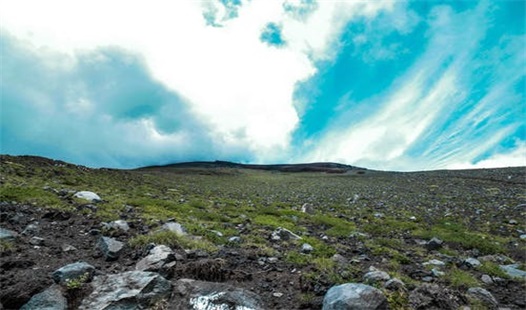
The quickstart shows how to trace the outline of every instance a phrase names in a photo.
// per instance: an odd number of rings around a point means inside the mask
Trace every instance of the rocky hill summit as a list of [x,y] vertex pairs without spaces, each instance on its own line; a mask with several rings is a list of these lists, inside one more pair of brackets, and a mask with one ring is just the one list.
[[526,253],[526,171],[524,167],[497,169],[403,173],[382,172],[335,164],[304,166],[276,165],[265,168],[221,162],[153,167],[133,170],[93,169],[38,157],[1,155],[0,163],[0,309],[384,309],[525,309]]

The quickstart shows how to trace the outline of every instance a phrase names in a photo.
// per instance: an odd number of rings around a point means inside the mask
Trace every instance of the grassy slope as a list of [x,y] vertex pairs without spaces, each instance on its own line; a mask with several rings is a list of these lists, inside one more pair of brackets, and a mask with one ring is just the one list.
[[[98,216],[105,221],[117,219],[127,204],[136,207],[145,222],[154,225],[160,220],[173,218],[184,225],[190,233],[205,237],[205,243],[188,245],[212,250],[215,245],[227,244],[228,237],[239,235],[236,225],[244,224],[242,248],[259,251],[261,255],[281,255],[289,262],[298,266],[311,268],[307,276],[322,278],[332,283],[354,280],[361,273],[351,268],[342,273],[329,258],[336,253],[345,253],[354,250],[345,242],[352,233],[371,256],[385,257],[384,268],[409,282],[410,278],[401,272],[401,266],[430,259],[429,253],[415,244],[414,239],[428,239],[435,236],[447,242],[442,253],[459,256],[466,251],[476,249],[482,254],[504,254],[519,260],[526,249],[524,242],[518,239],[518,227],[508,223],[513,218],[523,225],[524,210],[515,206],[526,203],[525,168],[516,168],[474,171],[450,171],[419,173],[393,173],[373,172],[362,175],[337,175],[318,173],[276,173],[264,171],[229,169],[183,169],[122,171],[105,169],[91,169],[38,158],[2,156],[0,168],[1,182],[0,201],[13,201],[47,207],[71,210],[83,202],[72,199],[61,199],[53,190],[88,190],[98,193],[104,201],[98,205]],[[314,246],[315,250],[311,255],[300,254],[298,244],[285,245],[278,254],[268,237],[270,231],[277,227],[284,227],[304,236],[304,241]],[[472,285],[477,279],[453,268],[445,279],[453,286]],[[318,211],[313,215],[300,212],[301,204],[311,202]],[[137,237],[133,242],[139,244],[151,241],[143,237]],[[211,230],[222,232],[223,238],[219,236]],[[329,242],[322,239],[323,235],[329,236]]]

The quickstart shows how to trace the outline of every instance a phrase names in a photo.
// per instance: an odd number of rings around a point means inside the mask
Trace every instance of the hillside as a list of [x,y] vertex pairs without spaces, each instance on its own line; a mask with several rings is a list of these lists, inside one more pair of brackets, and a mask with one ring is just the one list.
[[[87,309],[103,303],[99,288],[113,281],[118,285],[130,271],[155,271],[148,275],[157,282],[144,288],[153,290],[121,302],[125,309],[192,309],[212,309],[212,292],[225,289],[225,305],[245,305],[243,309],[320,309],[330,288],[343,283],[365,283],[386,301],[374,309],[456,309],[466,305],[476,309],[525,309],[526,217],[526,167],[515,168],[402,173],[377,171],[331,163],[291,165],[247,165],[225,162],[200,162],[141,168],[133,170],[93,169],[39,157],[0,155],[0,268],[0,309],[18,309],[43,290],[67,304],[68,309]],[[62,281],[68,272],[51,274],[59,268],[80,261],[88,264],[93,268]],[[93,192],[101,198],[90,201],[82,198],[81,191]],[[110,239],[122,243],[114,252]],[[162,259],[153,263],[154,252]]]

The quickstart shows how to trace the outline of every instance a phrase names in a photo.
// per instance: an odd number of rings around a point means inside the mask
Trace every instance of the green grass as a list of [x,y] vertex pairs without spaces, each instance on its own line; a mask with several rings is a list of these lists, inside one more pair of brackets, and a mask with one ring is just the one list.
[[0,187],[0,201],[15,201],[19,203],[28,204],[34,204],[51,208],[67,209],[67,205],[55,194],[51,192],[45,190],[41,188],[33,187],[23,187],[5,186]]
[[504,279],[508,279],[509,277],[507,273],[499,267],[499,264],[492,262],[486,261],[488,262],[483,262],[481,266],[478,269],[479,271],[494,277],[499,277]]
[[479,286],[480,282],[470,272],[466,271],[454,267],[446,273],[445,279],[449,282],[452,287],[458,288],[462,288],[466,289],[466,288]]

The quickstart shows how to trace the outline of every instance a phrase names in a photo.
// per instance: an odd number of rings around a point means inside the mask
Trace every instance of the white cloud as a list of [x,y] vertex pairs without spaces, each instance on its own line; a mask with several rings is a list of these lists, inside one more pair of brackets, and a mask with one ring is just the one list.
[[[304,20],[298,20],[284,11],[283,1],[245,1],[238,9],[238,18],[228,18],[228,12],[216,1],[157,1],[153,3],[136,1],[21,1],[1,1],[2,31],[30,43],[35,51],[44,49],[67,54],[73,60],[78,53],[109,46],[131,51],[142,56],[153,77],[188,100],[194,113],[211,128],[217,140],[236,147],[241,144],[258,156],[256,160],[271,160],[288,148],[291,133],[298,124],[298,116],[294,106],[293,95],[295,84],[312,76],[317,71],[312,61],[330,58],[335,51],[332,47],[346,22],[357,15],[373,16],[378,10],[393,6],[391,1],[358,2],[320,1],[317,9]],[[283,26],[283,35],[288,44],[283,48],[271,47],[260,41],[260,32],[268,22],[280,22]],[[221,23],[221,27],[209,27],[202,15],[208,10],[214,12]],[[87,109],[88,105],[79,97],[71,103],[83,103],[78,109]]]
[[446,168],[451,169],[470,169],[487,168],[510,167],[526,166],[526,143],[523,142],[516,146],[511,152],[495,154],[489,158],[479,161],[475,163],[467,162],[459,162],[453,163]]

